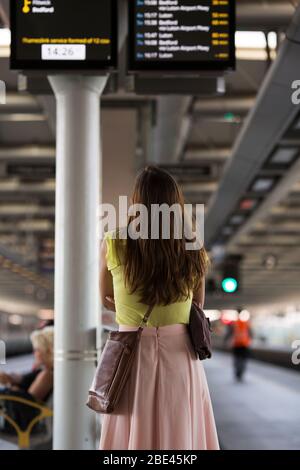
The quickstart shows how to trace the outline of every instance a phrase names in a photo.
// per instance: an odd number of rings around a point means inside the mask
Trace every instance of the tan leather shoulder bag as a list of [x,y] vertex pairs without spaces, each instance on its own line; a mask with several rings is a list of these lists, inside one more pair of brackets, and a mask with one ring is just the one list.
[[86,405],[97,413],[103,413],[108,414],[113,412],[120,398],[133,364],[134,359],[143,329],[149,318],[154,306],[149,306],[138,330],[125,332],[116,331],[110,332],[99,361],[91,387],[88,394],[88,399]]

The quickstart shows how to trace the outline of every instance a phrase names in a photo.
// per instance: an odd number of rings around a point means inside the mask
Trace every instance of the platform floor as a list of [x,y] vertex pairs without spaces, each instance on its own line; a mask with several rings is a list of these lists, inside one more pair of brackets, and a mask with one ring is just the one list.
[[228,450],[291,450],[300,449],[300,376],[298,372],[255,361],[250,361],[244,383],[236,383],[233,377],[232,368],[232,359],[230,354],[215,352],[213,359],[204,362],[211,393],[220,442],[223,449]]
[[[300,373],[250,360],[244,383],[236,383],[233,377],[231,355],[224,353],[214,352],[213,359],[204,362],[210,389],[221,446],[225,450],[253,450],[300,449]],[[21,371],[30,369],[32,362],[32,356],[23,356],[8,360],[8,364],[3,368],[7,370]],[[15,448],[6,442],[0,440],[0,450]]]

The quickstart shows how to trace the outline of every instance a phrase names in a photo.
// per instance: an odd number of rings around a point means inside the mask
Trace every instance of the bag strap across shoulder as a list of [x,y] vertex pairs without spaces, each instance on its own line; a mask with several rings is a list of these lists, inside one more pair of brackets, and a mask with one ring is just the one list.
[[147,322],[151,314],[154,307],[154,305],[150,305],[147,310],[139,326],[139,329],[143,329]]

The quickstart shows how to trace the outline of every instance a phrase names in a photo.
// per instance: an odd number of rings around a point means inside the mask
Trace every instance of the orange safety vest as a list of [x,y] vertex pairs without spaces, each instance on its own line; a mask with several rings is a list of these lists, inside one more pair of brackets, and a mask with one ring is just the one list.
[[238,320],[233,323],[233,346],[236,347],[247,347],[250,345],[251,341],[249,329],[249,323],[244,321]]

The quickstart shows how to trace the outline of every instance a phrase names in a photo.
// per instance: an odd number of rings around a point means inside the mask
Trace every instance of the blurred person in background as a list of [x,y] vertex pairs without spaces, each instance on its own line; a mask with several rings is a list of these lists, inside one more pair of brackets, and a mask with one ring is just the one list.
[[[35,330],[31,335],[31,340],[33,347],[35,361],[33,370],[22,374],[0,372],[0,382],[3,386],[0,390],[0,395],[15,396],[38,402],[46,402],[52,394],[53,390],[53,348],[54,330],[53,325],[39,330]],[[0,400],[0,406],[5,409],[5,413],[9,416],[24,429],[27,423],[31,421],[38,411],[20,403],[11,401]],[[0,429],[10,432],[10,425],[6,422],[0,422]]]
[[225,343],[230,342],[232,347],[233,357],[234,372],[236,380],[240,382],[243,381],[244,375],[246,370],[247,364],[250,354],[250,347],[252,340],[252,332],[250,327],[249,318],[249,313],[245,310],[241,308],[238,308],[237,313],[237,319],[230,324],[228,328],[227,332],[225,336]]

